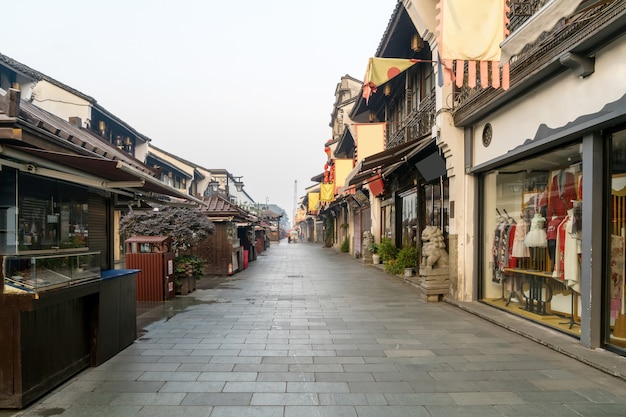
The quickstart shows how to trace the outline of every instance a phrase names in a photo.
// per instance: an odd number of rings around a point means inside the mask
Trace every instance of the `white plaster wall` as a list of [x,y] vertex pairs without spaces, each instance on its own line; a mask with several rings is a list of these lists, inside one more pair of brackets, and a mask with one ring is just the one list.
[[209,183],[211,180],[211,175],[210,171],[204,169],[197,166],[197,170],[204,176],[204,179],[201,179],[197,181],[197,192],[202,196],[204,192],[207,188]]
[[150,147],[149,150],[150,154],[152,154],[161,159],[176,167],[187,174],[193,178],[194,167],[182,161],[178,158],[172,156],[155,147]]
[[[595,72],[585,79],[577,77],[569,70],[537,88],[522,98],[492,114],[474,126],[474,164],[479,165],[493,159],[522,144],[525,140],[534,138],[539,125],[545,124],[550,128],[561,127],[582,115],[598,112],[607,103],[614,101],[626,94],[626,36],[596,53]],[[482,143],[482,132],[486,122],[492,123],[493,137],[490,147],[485,148]]]
[[91,114],[89,102],[59,87],[44,80],[37,83],[32,90],[30,98],[33,98],[33,104],[40,108],[49,112],[67,121],[72,117],[80,117],[84,127],[86,122],[90,120]]
[[426,41],[433,44],[437,25],[436,16],[437,12],[436,7],[439,0],[404,0],[403,3],[412,21],[421,37]]
[[381,199],[374,196],[370,192],[371,218],[371,232],[373,236],[377,239],[377,243],[380,243],[381,229],[380,225],[381,223]]
[[149,150],[149,142],[139,141],[138,141],[135,146],[135,155],[134,153],[135,158],[145,163]]

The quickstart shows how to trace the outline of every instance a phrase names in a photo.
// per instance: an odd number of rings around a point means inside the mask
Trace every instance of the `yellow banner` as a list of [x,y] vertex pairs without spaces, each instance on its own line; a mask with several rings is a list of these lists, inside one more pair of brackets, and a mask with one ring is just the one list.
[[310,212],[315,211],[319,209],[318,207],[320,198],[320,193],[318,192],[310,192],[312,193],[308,193],[308,211]]
[[354,162],[352,158],[348,159],[334,159],[335,169],[335,179],[336,187],[339,188],[345,185],[345,181],[348,175],[354,167]]
[[499,45],[504,39],[504,20],[505,14],[504,9],[505,5],[503,0],[442,0],[442,29],[441,60],[449,60],[500,61],[500,49]]
[[335,189],[335,184],[333,183],[324,183],[320,185],[320,200],[324,202],[330,202],[334,201]]
[[412,66],[417,62],[417,60],[397,58],[370,58],[368,64],[365,77],[364,84],[372,84],[375,86],[379,86],[383,84]]

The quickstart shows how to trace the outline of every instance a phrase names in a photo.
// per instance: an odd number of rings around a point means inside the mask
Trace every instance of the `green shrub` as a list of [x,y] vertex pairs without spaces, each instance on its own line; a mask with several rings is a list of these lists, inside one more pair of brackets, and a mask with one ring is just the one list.
[[333,245],[333,219],[329,216],[326,220],[325,224],[325,228],[324,243],[325,247],[332,247]]
[[390,238],[383,237],[380,244],[378,244],[378,253],[382,261],[386,263],[391,260],[396,258],[397,252],[398,251],[394,244]]
[[385,262],[384,268],[387,272],[391,274],[396,275],[402,274],[405,268],[415,268],[417,265],[417,260],[418,254],[416,248],[412,246],[407,246],[399,250],[396,254],[396,258]]
[[396,259],[392,259],[387,261],[384,263],[384,270],[389,273],[393,275],[397,275],[401,273],[403,270],[403,268],[400,268],[399,264]]
[[349,252],[349,241],[347,237],[346,237],[342,243],[340,247],[340,251],[345,253]]
[[198,279],[202,277],[203,273],[204,260],[202,258],[192,255],[187,254],[177,257],[175,261],[175,271],[177,275],[182,276],[190,276],[194,277]]
[[372,241],[368,247],[368,251],[372,254],[374,254],[378,253],[379,246],[376,242]]
[[416,268],[417,264],[418,255],[416,247],[412,246],[406,246],[399,251],[397,255],[397,262],[401,265],[402,269],[407,268]]

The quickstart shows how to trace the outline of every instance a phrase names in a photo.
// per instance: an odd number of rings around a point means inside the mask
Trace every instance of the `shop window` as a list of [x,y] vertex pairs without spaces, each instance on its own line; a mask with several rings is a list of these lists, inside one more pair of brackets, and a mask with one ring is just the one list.
[[19,251],[27,251],[59,249],[88,248],[88,188],[73,185],[59,181],[42,178],[28,174],[20,173],[17,184],[19,213],[18,220],[18,245]]
[[416,246],[418,243],[418,223],[417,200],[417,194],[416,189],[413,189],[401,195],[402,207],[402,247],[411,246]]
[[613,134],[611,140],[611,182],[610,211],[609,218],[611,222],[609,226],[610,242],[608,265],[609,270],[604,285],[608,308],[603,309],[608,313],[608,320],[604,320],[608,329],[606,342],[622,349],[626,348],[626,310],[625,291],[626,211],[626,130],[622,130]]
[[394,220],[394,214],[393,205],[386,205],[381,208],[381,237],[389,238],[393,240],[394,236],[393,229],[395,225]]
[[482,222],[483,226],[482,239],[483,251],[481,292],[482,300],[513,313],[525,316],[545,324],[577,335],[579,330],[577,325],[580,315],[581,245],[582,233],[582,158],[580,144],[573,144],[536,157],[501,167],[483,176]]
[[423,226],[429,225],[439,227],[443,232],[445,237],[447,238],[449,231],[449,190],[447,177],[439,184],[424,185],[425,215],[425,223]]
[[0,174],[0,253],[9,254],[14,254],[17,250],[17,239],[18,235],[17,220],[17,204],[16,193],[17,171],[4,166]]

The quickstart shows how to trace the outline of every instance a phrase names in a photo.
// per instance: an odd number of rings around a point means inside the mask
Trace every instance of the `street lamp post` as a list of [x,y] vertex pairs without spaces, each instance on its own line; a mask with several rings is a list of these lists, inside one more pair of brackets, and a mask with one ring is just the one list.
[[[242,180],[241,181],[242,176],[232,176],[235,187],[238,192],[240,192],[243,190],[244,184]],[[216,178],[212,178],[208,185],[213,193],[219,193],[220,182],[215,179]],[[230,202],[230,180],[231,174],[226,171],[226,182],[224,192],[227,198]]]

